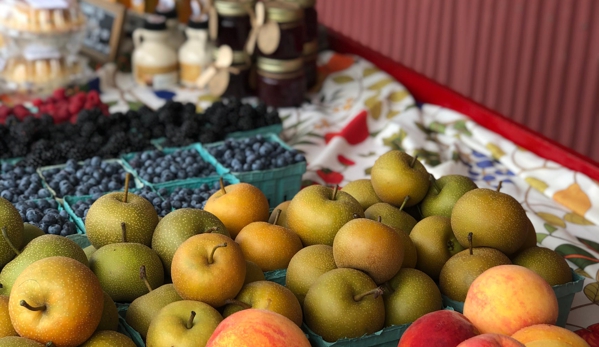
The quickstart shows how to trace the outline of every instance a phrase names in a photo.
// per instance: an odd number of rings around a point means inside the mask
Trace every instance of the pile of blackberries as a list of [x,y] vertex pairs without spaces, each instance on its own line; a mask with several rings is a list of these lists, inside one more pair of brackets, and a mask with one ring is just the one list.
[[149,183],[155,184],[192,178],[199,178],[213,176],[217,174],[215,167],[203,159],[198,151],[192,148],[180,149],[168,154],[158,150],[136,153],[133,158],[127,161],[130,166],[135,169],[139,177]]
[[232,170],[232,172],[244,172],[266,170],[285,167],[297,163],[305,161],[305,157],[297,151],[287,149],[277,142],[273,141],[269,141],[261,135],[252,137],[239,139],[228,139],[219,145],[206,148],[208,152],[213,156],[224,166]]
[[[68,160],[66,164],[63,168],[55,168],[42,171],[42,174],[48,184],[55,192],[58,197],[71,196],[82,196],[121,190],[124,188],[126,172],[122,165],[117,162],[111,162],[103,161],[99,156],[84,160],[83,164],[79,164],[74,160]],[[135,186],[134,180],[130,178],[129,187],[132,188]]]
[[43,199],[51,197],[51,194],[49,190],[43,187],[42,180],[34,167],[16,167],[7,163],[3,163],[0,168],[0,197],[1,197],[13,203],[36,199]]
[[101,108],[85,109],[79,112],[74,123],[66,122],[55,124],[53,117],[47,114],[36,117],[29,115],[21,119],[13,115],[7,117],[4,124],[0,124],[0,159],[24,157],[19,165],[37,167],[63,163],[70,159],[79,161],[96,156],[104,158],[114,158],[126,153],[136,152],[151,149],[151,139],[166,138],[166,146],[182,146],[197,142],[210,143],[223,140],[228,133],[248,130],[281,123],[278,113],[261,104],[254,108],[235,99],[222,102],[216,102],[203,113],[197,113],[195,104],[170,101],[156,111],[143,107],[136,111],[131,110],[125,113],[116,113],[106,116]]
[[185,188],[177,187],[170,192],[164,188],[159,189],[158,192],[173,209],[188,208],[192,208],[203,209],[208,198],[220,188],[219,182],[215,182],[214,184],[209,184],[205,183],[200,185],[198,188]]
[[58,211],[59,205],[55,200],[47,199],[42,199],[34,201],[18,202],[14,204],[15,207],[19,212],[24,222],[37,226],[46,233],[49,234],[65,236],[77,233],[77,227],[69,218],[68,212],[64,210]]

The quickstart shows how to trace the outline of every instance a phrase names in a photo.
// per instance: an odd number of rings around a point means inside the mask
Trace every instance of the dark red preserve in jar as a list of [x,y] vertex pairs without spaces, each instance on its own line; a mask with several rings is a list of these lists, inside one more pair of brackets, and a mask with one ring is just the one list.
[[316,7],[316,0],[284,0],[284,1],[297,4],[299,6],[304,10],[305,36],[305,42],[311,42],[318,39],[318,17]]
[[303,46],[305,42],[305,35],[304,14],[302,9],[298,7],[288,6],[275,2],[266,2],[266,15],[267,21],[273,21],[277,23],[280,29],[280,39],[277,49],[273,52],[268,54],[260,50],[260,44],[258,47],[260,55],[267,58],[284,60],[295,59],[302,57],[303,51]]
[[267,105],[275,107],[291,107],[300,106],[303,102],[305,97],[306,87],[303,59],[301,58],[290,60],[278,60],[261,57],[257,58],[257,95],[260,100],[264,101]]
[[243,2],[227,0],[216,0],[214,5],[218,16],[218,27],[216,41],[216,46],[228,45],[235,51],[240,51],[244,50],[246,42],[252,28],[251,20],[248,12],[254,5],[254,1],[247,1]]

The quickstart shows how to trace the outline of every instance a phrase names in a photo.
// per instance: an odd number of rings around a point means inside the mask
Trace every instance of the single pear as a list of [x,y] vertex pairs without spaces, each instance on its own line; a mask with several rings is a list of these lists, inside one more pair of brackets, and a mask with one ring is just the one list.
[[387,284],[390,293],[384,295],[386,315],[385,326],[400,325],[411,323],[427,313],[443,309],[441,293],[435,282],[427,275],[422,271],[415,269],[401,269]]
[[313,283],[323,274],[336,268],[333,253],[333,247],[326,245],[313,245],[304,248],[295,254],[288,265],[285,281],[286,287],[290,289],[298,299],[302,305],[306,294]]
[[464,247],[468,247],[468,233],[476,232],[473,242],[473,247],[491,247],[499,250],[506,254],[512,254],[520,248],[528,236],[529,221],[521,204],[511,196],[499,191],[501,184],[497,190],[479,188],[468,191],[457,201],[452,211],[451,220],[451,227],[459,243]]
[[137,347],[137,346],[132,339],[125,335],[115,331],[104,330],[102,331],[98,331],[91,336],[87,341],[78,347]]
[[83,250],[88,260],[90,259],[93,254],[97,249],[92,245],[89,246],[84,248]]
[[244,285],[247,285],[248,283],[265,280],[265,275],[264,273],[259,266],[255,263],[246,259],[246,274],[245,278]]
[[19,253],[23,243],[23,232],[24,226],[23,221],[17,209],[7,200],[0,197],[0,270]]
[[164,265],[165,273],[170,274],[171,265],[173,256],[178,247],[186,240],[194,235],[209,232],[230,236],[225,226],[216,216],[209,212],[197,209],[189,208],[182,208],[169,213],[159,221],[152,238],[152,248],[158,254]]
[[373,187],[370,179],[359,179],[351,182],[346,185],[342,188],[342,191],[347,193],[354,197],[360,204],[364,210],[368,209],[371,205],[382,202],[380,198],[376,194]]
[[429,175],[425,167],[416,158],[411,156],[404,152],[397,150],[392,150],[380,156],[375,162],[371,171],[371,179],[372,185],[377,195],[382,201],[398,207],[401,206],[407,196],[411,198],[406,202],[406,207],[413,206],[419,203],[425,196],[429,187]]
[[568,283],[573,281],[571,269],[565,259],[558,253],[550,249],[542,247],[533,247],[524,250],[518,254],[513,259],[513,264],[522,266],[528,268],[542,277],[552,286]]
[[365,212],[365,217],[372,220],[377,220],[380,216],[382,219],[382,223],[399,230],[403,231],[409,235],[414,226],[417,224],[417,220],[401,208],[403,207],[398,208],[386,203],[378,203],[369,207]]
[[[441,270],[439,277],[439,288],[443,294],[453,300],[460,302],[464,302],[469,288],[473,281],[481,274],[485,271],[494,266],[511,264],[510,259],[500,251],[492,248],[484,247],[472,248],[460,252],[451,257],[445,264]],[[476,238],[475,233],[472,238]]]
[[468,177],[460,175],[449,175],[443,176],[436,181],[432,175],[430,177],[431,183],[427,194],[420,204],[421,211],[424,217],[435,215],[441,215],[450,218],[453,207],[459,198],[469,191],[477,188],[476,184]]
[[65,237],[56,235],[47,234],[36,238],[29,243],[17,257],[7,264],[0,273],[0,283],[2,286],[0,289],[0,295],[9,295],[14,283],[19,275],[31,264],[41,259],[56,256],[63,256],[75,259],[85,265],[89,266],[88,260],[80,246],[73,241]]
[[96,331],[108,330],[117,331],[118,328],[119,318],[118,310],[115,303],[112,299],[108,293],[104,292],[104,306],[103,310],[102,317]]
[[536,247],[537,247],[537,238],[536,231],[533,224],[532,223],[528,217],[527,220],[527,224],[528,226],[526,231],[527,235],[526,239],[522,245],[514,254],[508,255],[512,258],[521,252],[529,248]]
[[145,339],[147,334],[148,329],[153,318],[159,313],[162,308],[171,303],[182,300],[175,290],[173,284],[165,284],[134,300],[129,307],[126,314],[126,322],[134,329]]
[[[274,224],[285,227],[287,227],[287,209],[291,201],[289,200],[281,203],[274,208],[269,218],[269,223]],[[277,210],[281,211],[277,218]],[[276,219],[276,224],[275,222]]]
[[417,261],[416,268],[424,272],[437,282],[441,270],[446,261],[454,255],[464,249],[456,239],[452,231],[450,219],[442,216],[430,216],[420,221],[412,230],[410,237],[417,250]]
[[0,338],[8,336],[18,336],[18,335],[13,326],[10,318],[8,306],[9,301],[9,297],[4,295],[0,295]]
[[24,249],[27,244],[37,237],[45,235],[45,233],[38,227],[34,225],[28,223],[24,223],[23,236],[23,243],[20,250]]
[[24,337],[14,336],[9,336],[0,338],[0,346],[5,347],[52,347],[54,344],[43,344],[36,341]]

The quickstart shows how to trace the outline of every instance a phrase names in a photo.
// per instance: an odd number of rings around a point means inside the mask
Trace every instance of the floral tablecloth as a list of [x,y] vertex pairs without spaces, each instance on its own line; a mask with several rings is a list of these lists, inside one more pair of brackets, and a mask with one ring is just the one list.
[[[284,123],[283,139],[306,155],[309,169],[303,178],[305,186],[314,183],[343,185],[355,179],[369,177],[370,169],[378,156],[392,149],[402,149],[413,155],[417,154],[429,171],[437,177],[451,173],[469,176],[481,187],[495,187],[502,181],[502,191],[513,196],[521,202],[535,227],[539,245],[553,249],[564,256],[575,271],[586,277],[584,290],[575,297],[567,327],[584,337],[591,346],[599,346],[599,228],[599,182],[540,157],[470,120],[465,115],[430,104],[418,105],[406,88],[369,62],[357,57],[329,52],[319,54],[319,85],[302,107],[281,109],[280,113]],[[155,91],[135,85],[130,75],[117,73],[110,66],[101,71],[102,100],[111,105],[112,111],[138,107],[143,104],[156,109],[168,99],[196,103],[201,110],[215,100],[201,91],[185,89]]]

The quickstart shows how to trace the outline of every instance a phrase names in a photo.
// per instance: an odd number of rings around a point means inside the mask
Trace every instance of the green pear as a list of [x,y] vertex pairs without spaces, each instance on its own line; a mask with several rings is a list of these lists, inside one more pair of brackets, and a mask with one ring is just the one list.
[[0,346],[5,347],[50,347],[54,344],[43,344],[33,340],[27,338],[15,336],[8,336],[6,337],[0,338]]
[[530,248],[537,247],[537,237],[535,228],[529,218],[527,218],[527,230],[525,231],[527,236],[524,242],[520,248],[513,254],[508,254],[508,256],[512,258],[521,252],[525,250]]
[[103,292],[104,296],[104,305],[103,310],[102,317],[96,331],[108,330],[117,331],[118,327],[119,320],[119,316],[117,306],[108,293]]
[[7,264],[0,273],[0,283],[2,286],[0,289],[0,295],[9,295],[18,276],[31,264],[41,259],[56,256],[63,256],[72,258],[89,267],[89,264],[84,252],[78,244],[71,240],[62,236],[47,234],[36,238],[29,243],[17,257]]
[[358,270],[346,268],[332,270],[320,276],[308,291],[303,304],[305,323],[313,332],[321,336],[326,342],[333,342],[342,338],[357,338],[367,334],[371,334],[382,329],[385,322],[385,308],[382,296],[383,292],[368,275]]
[[[287,209],[291,201],[289,200],[281,203],[274,208],[269,218],[268,222],[271,224],[275,224],[280,226],[287,227]],[[277,210],[280,210],[281,212],[277,212]]]
[[[489,268],[500,265],[507,265],[512,263],[508,257],[498,250],[486,247],[481,247],[477,248],[473,248],[461,251],[453,256],[446,262],[441,271],[439,277],[439,288],[443,294],[453,300],[460,302],[464,302],[469,288],[473,281],[481,274]],[[474,239],[477,236],[473,235]]]
[[332,247],[327,245],[313,245],[304,248],[297,252],[292,258],[288,266],[286,274],[285,286],[291,290],[297,298],[301,305],[303,304],[305,296],[312,284],[323,274],[333,269],[337,268],[334,259]]
[[417,220],[401,208],[395,207],[387,203],[378,203],[369,207],[365,212],[365,217],[369,219],[376,220],[380,217],[382,218],[382,223],[399,230],[403,231],[409,235],[414,226],[417,224]]
[[[107,292],[115,302],[130,302],[156,288],[164,284],[164,271],[162,263],[159,257],[154,250],[140,243],[133,243],[124,242],[110,244],[99,248],[91,257],[89,262],[90,268],[96,275],[100,281],[103,290]],[[140,270],[143,265],[147,276],[147,281],[143,281],[143,275],[140,275]],[[125,225],[123,224],[123,235],[127,234]],[[123,240],[127,240],[126,235]]]
[[431,183],[429,188],[427,194],[421,202],[420,205],[421,210],[424,217],[435,215],[441,215],[450,218],[453,207],[460,197],[469,191],[477,188],[476,184],[468,177],[460,175],[446,175],[437,180],[431,175]]
[[380,198],[376,194],[373,187],[370,179],[359,179],[353,181],[349,183],[343,187],[342,191],[347,193],[354,197],[360,204],[364,210],[368,209],[371,205],[382,202]]
[[1,234],[0,241],[0,270],[19,253],[23,243],[23,232],[24,226],[23,221],[17,209],[7,200],[0,197],[0,230]]
[[34,225],[28,223],[24,223],[23,236],[23,242],[21,248],[21,250],[25,248],[26,245],[34,239],[41,236],[45,235],[45,233],[38,227]]
[[297,233],[304,246],[316,244],[324,244],[332,246],[336,234],[343,225],[352,219],[364,217],[364,212],[359,202],[349,194],[342,191],[338,191],[338,187],[330,188],[319,185],[313,185],[303,189],[295,195],[287,209],[287,227]]
[[113,192],[102,196],[91,205],[85,220],[85,227],[88,238],[92,245],[97,249],[108,244],[122,242],[120,227],[121,223],[127,223],[128,241],[151,246],[152,236],[158,223],[158,216],[152,204],[147,200],[137,195],[126,192]]
[[156,251],[163,263],[166,274],[170,275],[171,263],[175,252],[182,243],[192,236],[207,232],[212,232],[229,236],[229,233],[222,222],[215,216],[211,213],[203,210],[188,208],[182,208],[169,213],[163,218],[159,222],[154,231],[151,244],[152,249]]
[[92,245],[83,248],[83,250],[86,255],[86,256],[88,259],[89,260],[93,254],[97,249]]
[[88,340],[79,346],[80,347],[137,347],[133,340],[127,336],[118,332],[114,331],[106,330],[95,332]]
[[175,290],[173,284],[165,284],[134,300],[129,307],[126,314],[126,322],[141,335],[144,339],[146,338],[148,329],[153,318],[158,315],[161,309],[170,303],[182,300]]
[[410,197],[406,203],[406,207],[414,206],[420,202],[425,196],[429,187],[429,175],[425,167],[416,158],[411,156],[404,152],[397,150],[392,150],[380,156],[375,162],[371,171],[371,179],[372,185],[377,195],[382,201],[398,207],[402,205],[406,197]]
[[475,232],[476,236],[473,240],[473,247],[489,247],[497,249],[506,254],[512,254],[520,248],[528,237],[529,220],[521,204],[510,195],[500,192],[501,185],[497,190],[479,188],[468,191],[457,201],[452,211],[451,220],[451,227],[459,243],[464,247],[468,247],[468,236],[469,232]]
[[245,285],[252,282],[260,281],[265,280],[265,276],[264,273],[260,267],[255,263],[246,259],[246,274],[244,284]]
[[411,323],[427,313],[443,309],[441,294],[435,282],[427,275],[422,271],[415,269],[402,269],[386,284],[390,289],[390,293],[385,293],[384,298],[386,314],[385,326],[400,325]]
[[410,237],[416,247],[418,256],[416,268],[430,276],[433,280],[437,281],[441,270],[446,261],[454,255],[464,249],[456,239],[452,231],[450,219],[442,216],[430,216],[420,221],[412,230]]
[[515,256],[513,260],[513,264],[522,266],[528,268],[542,277],[552,286],[559,285],[571,282],[573,281],[571,269],[565,259],[558,253],[550,249],[542,247],[533,247],[524,250]]

